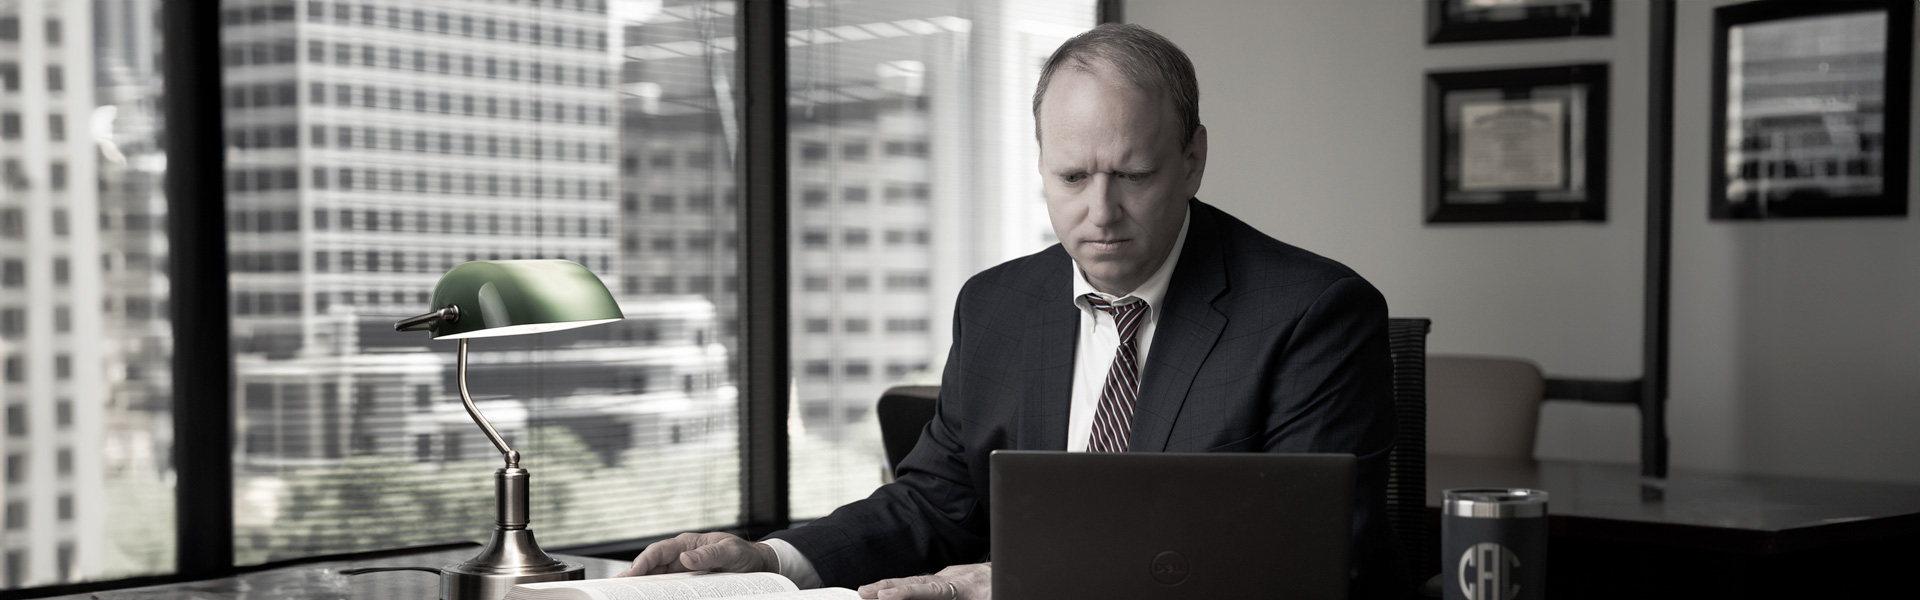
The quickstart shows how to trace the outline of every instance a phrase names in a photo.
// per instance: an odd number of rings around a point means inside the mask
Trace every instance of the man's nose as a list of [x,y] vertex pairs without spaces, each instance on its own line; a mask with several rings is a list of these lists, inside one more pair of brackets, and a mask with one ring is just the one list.
[[1087,190],[1090,204],[1087,220],[1093,225],[1103,227],[1116,222],[1121,214],[1120,208],[1119,186],[1112,185],[1112,174],[1102,174],[1092,178],[1091,185],[1092,189]]

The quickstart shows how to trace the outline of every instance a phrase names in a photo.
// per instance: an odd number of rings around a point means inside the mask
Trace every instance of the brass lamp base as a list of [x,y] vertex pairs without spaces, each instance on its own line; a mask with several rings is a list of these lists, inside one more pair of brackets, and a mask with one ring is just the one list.
[[441,570],[441,600],[499,600],[516,584],[553,581],[580,580],[585,578],[583,564],[560,561],[552,558],[539,549],[530,531],[496,529],[488,543],[477,556],[463,563],[445,566]]

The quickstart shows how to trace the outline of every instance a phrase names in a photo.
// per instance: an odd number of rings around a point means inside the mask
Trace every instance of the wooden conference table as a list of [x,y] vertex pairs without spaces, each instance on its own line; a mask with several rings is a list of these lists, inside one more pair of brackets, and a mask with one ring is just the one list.
[[1657,497],[1645,496],[1637,465],[1520,460],[1429,455],[1427,480],[1430,533],[1438,548],[1440,499],[1445,488],[1508,487],[1539,489],[1549,492],[1549,596],[1559,598],[1606,597],[1778,597],[1802,593],[1831,598],[1841,591],[1898,590],[1894,596],[1920,596],[1920,582],[1907,574],[1920,564],[1920,485],[1858,482],[1785,477],[1737,475],[1673,469]]

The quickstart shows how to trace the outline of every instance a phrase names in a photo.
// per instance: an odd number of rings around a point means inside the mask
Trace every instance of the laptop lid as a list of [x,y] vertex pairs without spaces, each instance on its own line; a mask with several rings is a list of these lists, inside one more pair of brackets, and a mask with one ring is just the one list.
[[1179,598],[1346,598],[1348,593],[1354,457],[1342,454],[1190,453],[1076,453],[1001,450],[991,455],[991,546],[993,593],[1000,600]]

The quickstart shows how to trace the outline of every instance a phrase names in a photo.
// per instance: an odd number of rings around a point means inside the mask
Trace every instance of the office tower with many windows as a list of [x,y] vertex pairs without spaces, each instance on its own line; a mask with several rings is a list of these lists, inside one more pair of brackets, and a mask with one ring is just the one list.
[[[1053,241],[1036,172],[1028,101],[1042,61],[1063,39],[1092,26],[1092,3],[907,1],[791,4],[788,8],[789,251],[793,394],[791,423],[793,515],[805,519],[867,494],[881,481],[879,438],[870,411],[885,388],[902,383],[936,383],[947,346],[953,299],[967,277],[1000,261],[1040,249]],[[627,290],[703,294],[722,307],[735,306],[737,212],[733,188],[734,67],[733,2],[668,1],[625,27],[622,102],[623,285]],[[722,328],[729,347],[737,330]]]
[[[606,6],[587,0],[292,1],[232,0],[223,4],[229,246],[237,385],[236,535],[240,562],[483,537],[491,505],[483,483],[500,458],[463,411],[451,375],[455,344],[392,330],[395,320],[425,311],[438,276],[462,261],[504,259],[564,259],[581,263],[619,289],[616,112]],[[541,539],[548,547],[629,538],[733,518],[734,404],[713,305],[698,298],[620,295],[628,320],[608,326],[536,336],[475,340],[471,383],[477,402],[536,472],[536,501],[568,506],[567,510],[537,510]],[[660,502],[641,518],[621,513],[651,498]],[[657,461],[676,452],[692,460]],[[676,481],[647,488],[647,479]]]
[[105,438],[102,327],[101,232],[94,224],[99,211],[95,182],[98,151],[86,125],[94,112],[93,49],[86,36],[92,5],[86,2],[29,1],[0,4],[0,164],[4,164],[4,182],[0,186],[0,354],[5,364],[0,399],[4,404],[4,527],[0,535],[0,575],[8,587],[64,582],[103,558],[101,510],[105,507],[101,440]]
[[[100,264],[103,294],[102,309],[105,400],[102,465],[107,499],[98,518],[104,518],[104,555],[82,553],[86,560],[69,579],[169,572],[175,566],[172,407],[172,346],[166,198],[162,187],[166,162],[161,137],[158,1],[154,0],[96,0],[91,28],[94,56],[92,74],[96,105],[85,123],[90,143],[98,148]],[[96,519],[96,513],[82,513],[81,519]],[[55,313],[56,322],[69,317]]]

